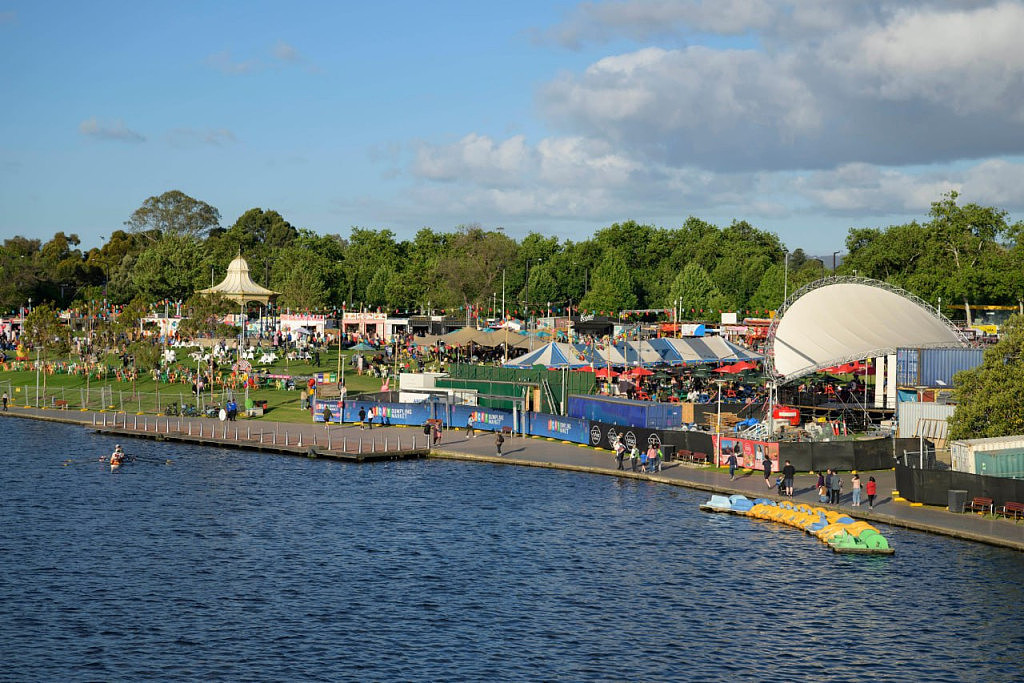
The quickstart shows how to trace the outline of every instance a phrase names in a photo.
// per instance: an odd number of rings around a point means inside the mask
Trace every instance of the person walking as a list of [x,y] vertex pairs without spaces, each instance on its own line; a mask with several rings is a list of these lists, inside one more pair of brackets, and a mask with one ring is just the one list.
[[364,407],[360,407],[358,414],[360,425],[361,430],[365,429],[366,411]]
[[865,492],[867,496],[869,505],[869,509],[873,509],[873,506],[877,490],[877,484],[874,477],[870,476],[868,481],[865,486]]
[[503,434],[499,431],[496,436],[495,442],[496,448],[496,455],[501,458],[502,455],[502,448],[504,441]]
[[467,438],[475,438],[475,430],[472,417],[471,415],[467,420],[466,430]]
[[653,472],[659,471],[658,449],[654,444],[650,444],[647,453],[647,459],[648,471]]
[[851,478],[852,506],[861,506],[861,493],[862,489],[861,484],[861,480],[856,471],[854,471]]
[[730,481],[733,481],[735,478],[735,472],[738,465],[737,459],[735,453],[730,452],[727,462],[729,467]]
[[790,460],[786,460],[785,465],[782,470],[786,495],[792,497],[793,495],[795,473],[796,471]]
[[8,412],[8,406],[9,398],[7,392],[3,392],[2,397],[2,408],[4,412]]
[[841,493],[842,480],[838,472],[834,470],[832,477],[830,489],[830,504],[839,505]]
[[635,443],[630,452],[630,457],[631,471],[635,473],[638,471],[641,455],[640,451],[637,445]]
[[617,470],[624,470],[625,446],[620,439],[616,439],[614,444],[615,460],[617,464]]
[[767,488],[772,488],[772,484],[770,480],[771,475],[772,471],[772,462],[769,456],[765,455],[763,459],[763,466],[764,478]]

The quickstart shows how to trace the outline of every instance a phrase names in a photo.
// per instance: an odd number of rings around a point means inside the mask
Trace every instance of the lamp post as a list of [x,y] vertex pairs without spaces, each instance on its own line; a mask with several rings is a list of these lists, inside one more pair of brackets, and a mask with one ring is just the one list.
[[835,250],[832,254],[833,266],[833,273],[834,275],[837,268],[837,254],[841,252]]
[[[537,261],[538,263],[543,260],[539,258],[535,259],[527,258],[526,277],[526,307],[527,311],[526,322],[526,329],[528,336],[530,331],[531,314],[529,309],[530,303],[529,291],[530,267],[531,261]],[[530,336],[530,349],[532,352],[533,342],[533,337]]]
[[784,294],[783,307],[788,299],[788,259],[789,253],[787,249],[784,253]]
[[717,385],[717,405],[716,428],[716,446],[715,461],[714,466],[720,466],[722,449],[721,446],[721,400],[722,384],[724,380],[718,379],[720,380],[715,380]]

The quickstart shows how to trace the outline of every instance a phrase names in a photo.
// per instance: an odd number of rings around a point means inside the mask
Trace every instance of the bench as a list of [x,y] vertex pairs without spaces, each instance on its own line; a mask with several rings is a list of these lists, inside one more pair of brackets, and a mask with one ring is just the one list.
[[972,512],[985,512],[992,513],[994,508],[993,499],[985,497],[976,497],[966,506],[966,510]]
[[1020,519],[1018,518],[1024,519],[1024,503],[1014,502],[1007,502],[996,509],[996,512],[1002,516],[1007,517],[1011,517],[1015,520]]
[[52,402],[53,407],[57,408],[66,409],[68,408],[68,401],[66,400],[54,399]]
[[504,426],[501,428],[501,432],[504,436],[509,437],[514,437],[513,428],[509,426]]

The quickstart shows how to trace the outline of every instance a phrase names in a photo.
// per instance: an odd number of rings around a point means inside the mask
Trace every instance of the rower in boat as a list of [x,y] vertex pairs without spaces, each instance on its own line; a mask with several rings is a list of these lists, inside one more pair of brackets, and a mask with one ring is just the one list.
[[121,466],[123,463],[125,458],[125,454],[120,445],[118,443],[110,457],[110,465],[112,469]]

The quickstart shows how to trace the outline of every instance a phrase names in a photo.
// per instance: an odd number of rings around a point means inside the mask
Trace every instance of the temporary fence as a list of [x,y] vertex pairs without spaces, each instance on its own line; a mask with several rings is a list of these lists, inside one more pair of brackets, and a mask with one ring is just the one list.
[[211,406],[221,406],[234,395],[230,390],[219,390],[198,395],[191,392],[171,389],[157,392],[141,392],[104,386],[85,388],[50,387],[46,388],[29,385],[17,385],[7,382],[0,382],[0,389],[8,394],[11,405],[34,408],[85,410],[164,414],[169,410],[181,410],[188,406],[201,414]]
[[397,453],[422,450],[429,447],[428,440],[415,433],[380,435],[340,433],[338,429],[332,432],[329,426],[322,431],[297,428],[291,429],[287,423],[246,423],[175,416],[134,415],[126,413],[93,413],[92,426],[118,430],[122,432],[184,437],[243,447],[284,447],[290,449],[325,449],[332,453],[362,454],[379,453]]

